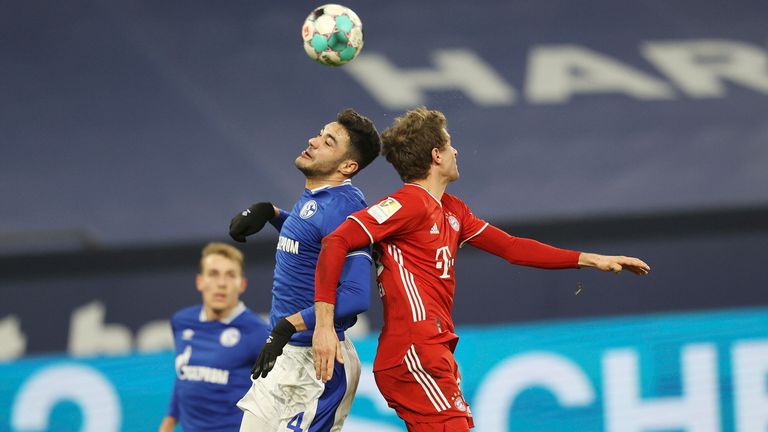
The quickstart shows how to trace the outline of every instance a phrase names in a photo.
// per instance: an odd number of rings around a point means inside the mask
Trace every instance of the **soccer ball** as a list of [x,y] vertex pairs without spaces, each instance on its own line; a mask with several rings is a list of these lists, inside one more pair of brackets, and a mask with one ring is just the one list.
[[363,46],[362,22],[354,11],[346,7],[335,4],[327,4],[317,8],[311,12],[305,21],[302,30],[303,45],[308,56],[319,63],[329,66],[341,66],[354,59],[359,53]]

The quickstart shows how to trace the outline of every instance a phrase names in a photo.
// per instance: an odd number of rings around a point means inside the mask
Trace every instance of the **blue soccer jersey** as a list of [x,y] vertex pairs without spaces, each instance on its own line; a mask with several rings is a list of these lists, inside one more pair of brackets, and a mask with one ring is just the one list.
[[[280,220],[273,224],[280,232],[277,246],[274,276],[272,305],[270,317],[272,326],[282,318],[300,312],[310,330],[293,334],[290,344],[301,346],[311,346],[314,323],[314,276],[322,239],[338,227],[350,214],[367,206],[362,192],[348,180],[337,186],[327,186],[312,190],[306,189],[289,214],[283,213]],[[368,247],[349,253],[339,284],[335,316],[336,329],[342,341],[344,337],[343,332],[355,323],[357,314],[367,310],[370,302],[371,258]]]
[[206,321],[201,305],[190,307],[177,312],[171,319],[176,354],[175,367],[177,375],[168,414],[177,419],[185,432],[204,431],[239,431],[243,412],[235,405],[251,386],[251,368],[269,334],[269,328],[264,321],[240,303],[227,319],[219,321]]

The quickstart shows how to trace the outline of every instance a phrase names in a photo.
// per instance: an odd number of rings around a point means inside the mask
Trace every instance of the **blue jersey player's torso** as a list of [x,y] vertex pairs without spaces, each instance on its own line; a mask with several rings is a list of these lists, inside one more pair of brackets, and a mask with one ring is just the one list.
[[[272,306],[270,317],[272,326],[280,319],[314,305],[314,275],[323,237],[329,234],[352,213],[367,207],[362,192],[347,180],[342,185],[311,190],[305,189],[300,198],[282,225],[276,249],[276,263],[274,275]],[[291,340],[291,344],[305,346],[311,345],[312,331],[296,333]],[[336,321],[337,330],[343,331],[355,324],[356,318],[352,317],[342,322]]]
[[238,430],[243,413],[235,404],[251,387],[250,368],[257,358],[260,349],[269,334],[267,324],[244,306],[239,306],[231,321],[201,321],[201,305],[180,310],[171,320],[174,335],[176,354],[175,366],[177,377],[174,398],[177,405],[177,415],[185,431],[198,431]]

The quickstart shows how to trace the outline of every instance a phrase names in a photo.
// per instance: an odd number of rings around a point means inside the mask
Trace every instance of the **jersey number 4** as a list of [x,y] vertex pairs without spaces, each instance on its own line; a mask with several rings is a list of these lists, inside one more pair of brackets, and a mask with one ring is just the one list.
[[303,418],[304,412],[301,412],[297,414],[287,423],[287,429],[292,431],[295,432],[302,432],[301,425]]

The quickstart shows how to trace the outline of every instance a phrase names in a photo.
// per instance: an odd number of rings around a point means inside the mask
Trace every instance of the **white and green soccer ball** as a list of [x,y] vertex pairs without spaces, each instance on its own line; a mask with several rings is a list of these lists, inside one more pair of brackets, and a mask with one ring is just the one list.
[[314,9],[305,20],[302,30],[303,45],[308,56],[319,63],[329,66],[341,66],[354,59],[359,53],[363,47],[362,22],[354,11],[344,6],[336,4],[327,4]]

